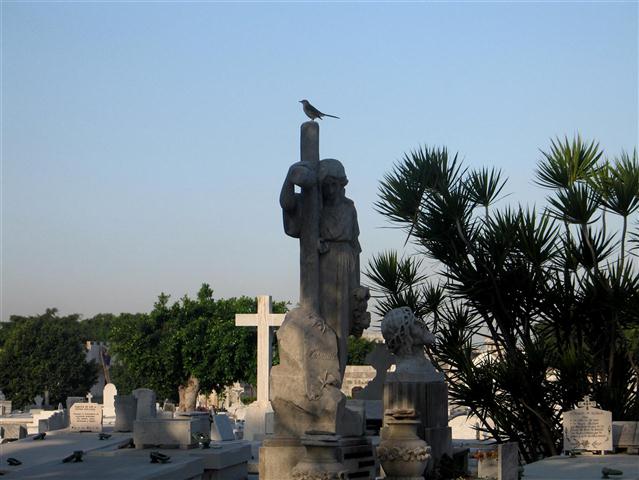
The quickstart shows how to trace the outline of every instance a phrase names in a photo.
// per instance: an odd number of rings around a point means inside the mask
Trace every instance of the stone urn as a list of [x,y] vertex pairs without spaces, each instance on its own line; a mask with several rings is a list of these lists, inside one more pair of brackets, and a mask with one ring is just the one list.
[[395,409],[385,411],[386,423],[389,429],[388,433],[377,449],[377,455],[386,475],[387,480],[423,480],[423,475],[430,458],[430,446],[417,436],[417,428],[421,423],[418,415],[414,409]]
[[306,450],[306,454],[297,464],[293,469],[292,474],[292,480],[347,480],[347,471],[343,464],[339,461],[338,454],[339,441],[340,437],[330,432],[309,431],[301,437],[301,442],[304,446]]

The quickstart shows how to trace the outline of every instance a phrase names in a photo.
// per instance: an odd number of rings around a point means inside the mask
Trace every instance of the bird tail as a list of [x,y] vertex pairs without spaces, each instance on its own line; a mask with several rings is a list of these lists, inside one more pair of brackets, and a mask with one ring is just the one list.
[[324,115],[324,116],[333,118],[338,119],[339,119],[341,118],[333,115],[325,114]]

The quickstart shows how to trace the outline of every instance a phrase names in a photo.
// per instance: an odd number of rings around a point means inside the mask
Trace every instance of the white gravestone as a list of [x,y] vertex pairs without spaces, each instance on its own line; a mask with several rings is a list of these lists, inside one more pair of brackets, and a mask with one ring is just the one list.
[[563,437],[564,443],[563,447],[564,451],[576,450],[599,451],[612,451],[612,412],[595,408],[596,403],[590,400],[590,396],[586,395],[583,401],[578,403],[579,408],[564,413],[563,418]]
[[104,417],[115,417],[115,409],[114,400],[117,393],[117,389],[115,385],[111,383],[105,385],[103,392],[103,413]]
[[93,432],[102,432],[102,405],[95,403],[74,403],[70,410],[69,419],[69,426],[71,431],[76,431],[80,432],[84,431]]
[[257,327],[257,400],[248,406],[245,415],[244,440],[253,440],[256,435],[263,435],[268,433],[266,417],[273,412],[270,402],[270,370],[272,362],[272,350],[273,328],[281,326],[286,314],[272,314],[272,296],[262,295],[257,297],[257,314],[236,314],[235,319],[236,326],[244,326]]
[[34,399],[34,405],[38,408],[42,408],[43,404],[43,398],[41,395],[37,395]]

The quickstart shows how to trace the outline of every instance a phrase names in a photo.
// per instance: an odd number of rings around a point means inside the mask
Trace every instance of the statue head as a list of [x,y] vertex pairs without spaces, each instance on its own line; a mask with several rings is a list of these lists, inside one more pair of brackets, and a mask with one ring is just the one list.
[[417,319],[409,307],[399,307],[388,312],[384,317],[381,323],[381,330],[387,346],[390,351],[397,357],[424,357],[424,346],[433,344],[435,340],[434,336],[427,328],[423,322]]
[[322,159],[319,164],[319,179],[322,190],[322,195],[325,200],[331,201],[336,199],[340,196],[344,196],[344,188],[348,182],[345,172],[345,170],[341,162],[335,159]]

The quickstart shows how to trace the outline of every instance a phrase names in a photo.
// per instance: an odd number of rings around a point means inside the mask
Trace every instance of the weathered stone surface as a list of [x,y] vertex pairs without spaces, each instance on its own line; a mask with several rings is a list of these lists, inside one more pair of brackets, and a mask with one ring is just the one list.
[[134,422],[135,422],[137,414],[137,399],[132,395],[116,395],[114,399],[115,419],[115,423],[114,430],[120,432],[128,432],[133,431]]
[[233,427],[230,420],[228,416],[221,414],[213,415],[210,430],[210,439],[217,441],[230,441],[235,440],[235,436],[233,431]]
[[67,410],[70,410],[73,405],[74,404],[80,402],[85,402],[86,398],[85,397],[69,396],[66,400],[66,406]]
[[115,417],[115,408],[114,399],[117,394],[117,388],[113,383],[109,383],[105,385],[103,392],[103,413],[104,417]]
[[102,432],[102,405],[95,403],[75,403],[71,408],[69,414],[69,427],[71,431],[75,431],[82,432],[86,431],[91,432]]
[[11,424],[3,423],[0,427],[0,435],[3,439],[14,440],[18,440],[27,437],[27,428],[25,424]]
[[192,448],[196,446],[196,440],[194,440],[193,435],[199,433],[200,421],[195,419],[186,417],[182,418],[167,419],[149,418],[135,421],[133,433],[133,438],[136,448],[149,448],[153,447],[170,448]]
[[518,480],[519,476],[518,442],[509,442],[498,445],[498,480]]
[[305,454],[305,449],[298,437],[283,437],[273,436],[265,439],[259,451],[259,480],[291,480],[293,468]]
[[132,395],[137,399],[137,410],[136,419],[139,420],[154,418],[157,416],[156,395],[152,389],[140,388],[132,391]]
[[[173,418],[190,418],[196,420],[197,424],[194,428],[198,432],[204,433],[207,437],[210,437],[211,425],[211,420],[209,412],[193,411],[195,412],[177,412]],[[166,413],[170,415],[171,412],[164,412]],[[167,418],[172,418],[171,415]]]
[[307,309],[297,308],[288,313],[284,322],[277,334],[280,350],[280,365],[273,367],[271,375],[272,386],[271,397],[275,413],[275,433],[286,436],[299,436],[310,430],[342,433],[344,427],[347,423],[345,417],[353,414],[345,408],[345,397],[339,389],[340,379],[336,336],[330,327],[318,316]]
[[613,421],[613,447],[626,450],[629,453],[635,454],[639,453],[639,421]]
[[368,365],[372,366],[375,370],[375,377],[361,390],[353,392],[352,396],[357,399],[374,400],[382,400],[383,394],[384,383],[386,379],[387,371],[394,362],[394,357],[383,343],[377,343],[372,351],[367,355],[365,360]]

